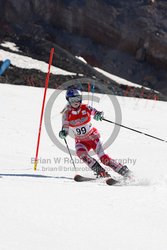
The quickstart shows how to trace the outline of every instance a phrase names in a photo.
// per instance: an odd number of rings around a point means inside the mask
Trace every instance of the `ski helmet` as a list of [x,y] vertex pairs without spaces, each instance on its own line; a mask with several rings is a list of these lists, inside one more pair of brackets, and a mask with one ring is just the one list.
[[69,103],[76,102],[80,102],[81,104],[82,100],[82,94],[80,90],[76,89],[68,89],[66,93],[66,99]]

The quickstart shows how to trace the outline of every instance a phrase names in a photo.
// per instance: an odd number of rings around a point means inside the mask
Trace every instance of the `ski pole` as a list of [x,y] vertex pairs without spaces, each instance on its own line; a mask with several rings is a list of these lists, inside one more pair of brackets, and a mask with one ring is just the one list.
[[88,106],[89,104],[89,100],[90,96],[91,86],[89,82],[88,85]]
[[113,122],[104,118],[102,119],[105,121],[111,123],[124,128],[131,130],[138,133],[142,134],[146,136],[148,136],[155,139],[162,141],[167,143],[167,141],[165,140],[154,136],[143,132],[137,130],[123,125]]
[[76,172],[76,167],[72,156],[67,142],[66,138],[64,138],[65,143],[68,150],[68,152],[70,156],[72,162],[75,170]]
[[95,87],[93,82],[91,88],[92,96],[91,105],[93,108],[94,95],[94,89]]

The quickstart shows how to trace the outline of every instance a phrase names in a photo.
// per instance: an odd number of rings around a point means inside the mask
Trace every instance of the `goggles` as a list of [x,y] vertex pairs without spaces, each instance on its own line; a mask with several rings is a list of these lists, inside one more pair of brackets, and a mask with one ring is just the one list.
[[69,97],[68,99],[69,103],[81,102],[82,101],[82,97],[80,96],[77,96],[73,97]]

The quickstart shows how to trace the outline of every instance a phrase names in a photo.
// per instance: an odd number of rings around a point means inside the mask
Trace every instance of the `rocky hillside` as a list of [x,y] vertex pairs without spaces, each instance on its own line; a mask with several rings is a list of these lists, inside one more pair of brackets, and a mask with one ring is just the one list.
[[[25,54],[41,60],[48,61],[48,51],[52,45],[55,49],[54,65],[70,71],[79,73],[90,77],[94,76],[105,81],[109,81],[90,66],[97,66],[113,74],[118,75],[130,81],[135,82],[159,91],[167,96],[167,6],[167,2],[162,0],[126,0],[41,0],[26,0],[0,0],[0,26],[1,24],[0,37],[1,41],[8,40],[15,42]],[[74,55],[83,57],[89,64],[89,66],[77,60]],[[59,77],[60,82],[66,79]]]

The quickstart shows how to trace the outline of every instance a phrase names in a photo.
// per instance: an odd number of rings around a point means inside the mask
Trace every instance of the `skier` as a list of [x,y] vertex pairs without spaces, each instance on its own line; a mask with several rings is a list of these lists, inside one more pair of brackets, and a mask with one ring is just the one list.
[[69,132],[70,127],[74,133],[75,137],[75,147],[77,156],[93,170],[98,177],[110,177],[109,173],[92,157],[89,154],[90,149],[93,149],[98,156],[101,162],[105,165],[111,167],[114,171],[123,176],[127,177],[130,172],[127,166],[123,166],[122,164],[118,163],[107,155],[104,151],[102,144],[100,140],[100,135],[98,131],[95,127],[92,127],[91,120],[91,116],[93,116],[95,120],[99,121],[103,121],[104,112],[99,111],[92,107],[82,103],[82,94],[80,90],[74,88],[72,89],[68,89],[66,93],[66,100],[68,101],[68,105],[64,111],[62,121],[62,129],[59,133],[59,137],[62,139],[65,139]]

